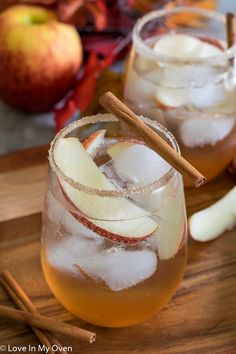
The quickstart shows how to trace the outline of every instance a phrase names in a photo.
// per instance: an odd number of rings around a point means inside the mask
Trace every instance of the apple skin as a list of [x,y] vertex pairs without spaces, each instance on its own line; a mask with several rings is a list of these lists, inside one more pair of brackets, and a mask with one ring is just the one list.
[[71,210],[69,210],[70,214],[79,222],[87,228],[92,231],[105,238],[109,239],[109,240],[114,242],[132,245],[138,244],[140,241],[144,241],[145,240],[149,237],[153,235],[156,230],[154,230],[149,234],[140,237],[124,236],[113,233],[95,224],[81,213],[81,212],[78,208],[71,200],[65,191],[62,185],[58,179],[58,181],[59,185],[62,193],[67,202],[71,205],[73,209],[77,211],[78,213],[75,212]]
[[58,22],[54,12],[39,6],[15,5],[0,13],[0,97],[7,103],[23,111],[46,111],[51,109],[57,102],[61,100],[73,83],[82,61],[82,47],[79,35],[74,27],[68,24]]
[[[140,242],[145,240],[149,237],[153,235],[153,233],[157,230],[155,230],[151,233],[141,237],[124,236],[113,233],[98,226],[93,223],[81,214],[75,213],[72,211],[70,211],[71,215],[82,224],[90,230],[96,233],[101,236],[106,238],[114,242],[132,245],[138,244]],[[80,212],[78,208],[76,208],[79,212]]]

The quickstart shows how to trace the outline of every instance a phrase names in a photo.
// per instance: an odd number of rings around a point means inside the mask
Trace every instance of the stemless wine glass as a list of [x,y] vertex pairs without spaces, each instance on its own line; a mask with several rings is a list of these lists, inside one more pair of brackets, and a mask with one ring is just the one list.
[[[124,95],[125,102],[137,113],[144,115],[161,123],[175,135],[179,143],[182,154],[188,160],[210,180],[223,171],[233,158],[236,148],[236,119],[236,79],[234,61],[236,50],[236,44],[227,50],[226,41],[226,20],[223,14],[196,8],[180,7],[170,10],[163,10],[151,12],[140,19],[134,27],[133,36],[133,44],[127,68]],[[190,185],[187,179],[185,184]]]
[[[43,217],[42,246],[42,266],[47,281],[55,297],[72,313],[84,320],[96,325],[111,327],[119,327],[138,323],[162,308],[175,292],[182,278],[186,263],[186,218],[182,176],[156,153],[148,147],[111,114],[101,114],[81,119],[63,129],[52,142],[49,152],[49,177]],[[146,118],[142,119],[179,153],[179,148],[172,134],[159,124]]]

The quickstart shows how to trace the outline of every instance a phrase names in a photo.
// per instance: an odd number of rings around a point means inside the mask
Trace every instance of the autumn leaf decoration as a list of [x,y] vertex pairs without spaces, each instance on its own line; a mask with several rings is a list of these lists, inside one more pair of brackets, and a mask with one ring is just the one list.
[[[99,76],[103,71],[105,69],[109,67],[120,53],[127,47],[131,40],[131,36],[130,34],[119,42],[115,47],[113,43],[109,43],[107,48],[103,46],[99,47],[94,47],[91,51],[88,58],[87,62],[84,67],[82,75],[77,81],[73,89],[65,102],[62,107],[55,109],[54,114],[55,112],[56,131],[60,130],[76,112],[82,113],[86,111],[93,100],[95,92],[95,87],[96,81]],[[108,49],[111,48],[108,53]]]
[[55,115],[56,129],[58,131],[63,128],[69,119],[77,112],[83,113],[88,107],[94,97],[95,87],[96,78],[98,77],[102,70],[109,66],[113,60],[113,56],[107,56],[107,58],[99,61],[97,54],[92,51],[85,66],[82,77],[78,80],[73,90],[62,107],[54,111]]
[[[185,26],[189,25],[189,26],[197,28],[201,28],[204,24],[201,17],[197,14],[189,13],[180,13],[182,14],[177,14],[169,16],[166,21],[166,24],[168,28],[176,29],[179,26]],[[193,7],[202,8],[208,10],[215,10],[216,8],[216,0],[176,0],[169,2],[166,6],[167,9],[171,9],[176,7],[177,6],[183,5]]]

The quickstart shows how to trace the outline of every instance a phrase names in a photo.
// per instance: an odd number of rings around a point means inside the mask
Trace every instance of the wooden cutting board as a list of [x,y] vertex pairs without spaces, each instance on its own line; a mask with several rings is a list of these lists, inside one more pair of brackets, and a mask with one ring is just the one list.
[[[177,293],[166,307],[147,321],[132,327],[120,329],[108,329],[96,327],[74,318],[60,305],[52,295],[44,279],[39,261],[42,205],[47,172],[46,146],[0,157],[0,270],[7,269],[11,271],[28,294],[41,313],[62,320],[67,320],[97,333],[97,342],[90,345],[86,343],[61,336],[57,336],[65,346],[72,346],[74,354],[127,354],[157,354],[193,354],[197,353],[218,354],[236,353],[236,230],[232,230],[213,242],[202,244],[190,240],[188,264],[185,276]],[[225,173],[213,182],[199,189],[185,191],[188,214],[207,206],[225,194],[235,183],[231,177]],[[0,319],[0,350],[2,345],[19,346],[38,345],[37,341],[29,328],[11,321]],[[14,306],[9,299],[4,290],[0,288],[0,303],[9,306]]]

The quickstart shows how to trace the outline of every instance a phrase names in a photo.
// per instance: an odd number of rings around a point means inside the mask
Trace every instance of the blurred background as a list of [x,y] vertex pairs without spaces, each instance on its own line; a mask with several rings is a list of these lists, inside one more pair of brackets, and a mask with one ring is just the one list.
[[[98,112],[99,108],[97,99],[101,94],[109,89],[121,96],[124,65],[129,50],[132,28],[136,20],[146,12],[166,6],[170,7],[182,5],[203,7],[217,10],[224,13],[231,11],[236,13],[236,1],[228,0],[182,0],[170,1],[130,0],[110,1],[100,0],[96,1],[90,0],[64,0],[60,1],[50,0],[26,0],[21,3],[35,3],[46,9],[54,12],[57,20],[71,25],[79,32],[82,42],[80,53],[83,57],[83,63],[77,63],[76,81],[71,82],[64,90],[63,97],[57,105],[51,104],[51,108],[39,107],[34,101],[34,94],[37,95],[37,99],[43,101],[50,97],[52,92],[46,90],[42,82],[42,89],[35,93],[31,90],[28,94],[28,100],[22,108],[17,102],[22,102],[20,95],[16,94],[14,90],[19,83],[22,62],[17,61],[12,65],[15,75],[14,83],[10,83],[9,79],[2,80],[6,73],[0,71],[0,78],[2,85],[0,83],[0,97],[12,104],[7,104],[0,98],[0,154],[4,154],[30,147],[49,143],[56,131],[78,117]],[[50,53],[46,53],[44,65],[44,69],[40,69],[40,65],[34,64],[35,76],[40,80],[44,81],[44,74],[47,70],[53,77],[56,68],[50,62]],[[19,31],[14,29],[24,20],[26,15],[17,13],[6,21],[12,23],[14,36],[19,38]],[[43,50],[44,33],[30,33],[32,40],[32,44],[38,51]],[[3,0],[0,4],[0,16],[10,8],[21,1]],[[37,23],[47,21],[40,13],[37,18],[31,18],[32,22]],[[4,44],[0,45],[0,64],[4,51]],[[18,40],[22,44],[26,38],[25,35]],[[28,84],[24,87],[19,87],[20,92],[24,92]],[[66,45],[69,46],[70,41],[65,39]],[[1,20],[0,22],[0,34],[1,32]],[[31,79],[26,77],[26,81]],[[8,96],[7,91],[11,92]]]

